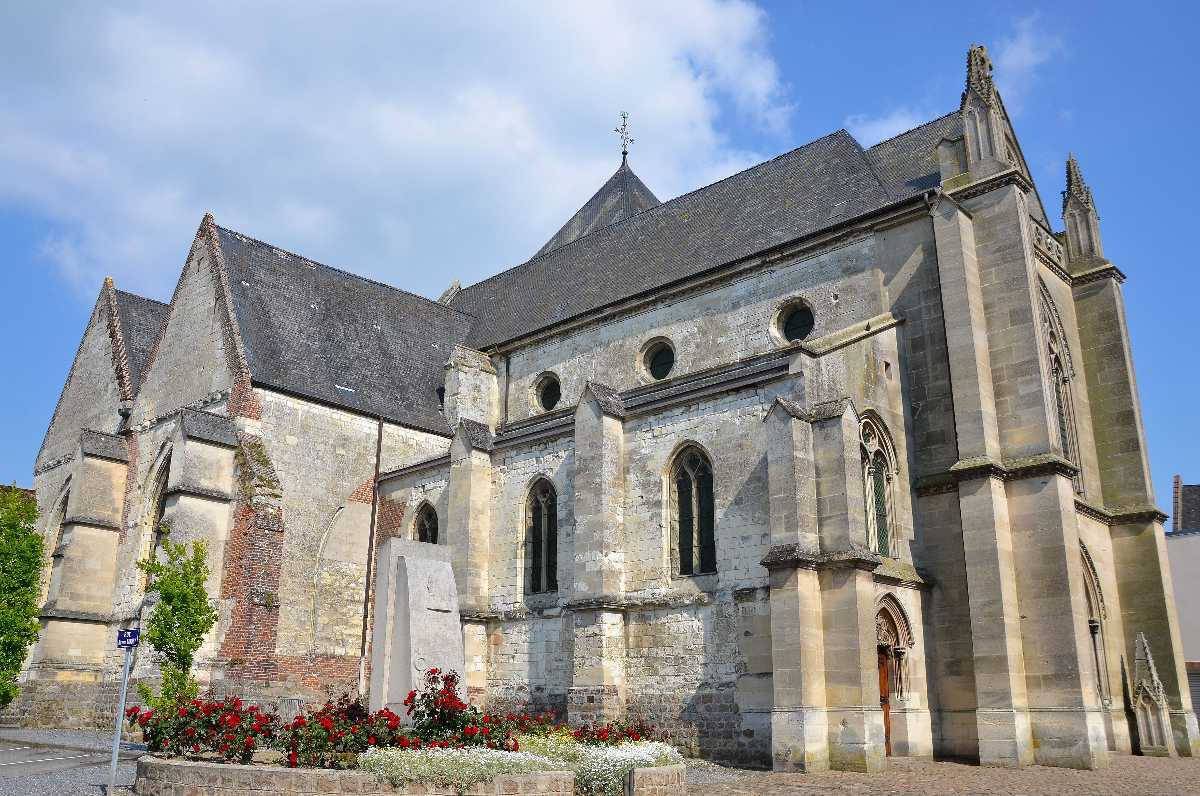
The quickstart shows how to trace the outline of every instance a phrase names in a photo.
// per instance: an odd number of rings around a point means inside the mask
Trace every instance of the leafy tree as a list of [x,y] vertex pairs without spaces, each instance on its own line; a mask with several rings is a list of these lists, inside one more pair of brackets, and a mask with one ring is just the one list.
[[199,686],[190,674],[194,656],[218,618],[217,610],[210,604],[205,586],[209,573],[205,542],[197,540],[190,544],[170,542],[168,525],[163,523],[160,557],[138,562],[138,567],[147,574],[160,597],[147,623],[145,638],[158,654],[163,677],[161,693],[156,697],[143,683],[138,686],[139,694],[145,702],[155,707],[172,705],[178,701],[194,698]]
[[0,707],[8,704],[19,692],[16,680],[29,648],[38,637],[39,628],[38,615],[42,569],[43,541],[36,529],[37,511],[36,503],[28,494],[14,486],[10,488],[0,488]]

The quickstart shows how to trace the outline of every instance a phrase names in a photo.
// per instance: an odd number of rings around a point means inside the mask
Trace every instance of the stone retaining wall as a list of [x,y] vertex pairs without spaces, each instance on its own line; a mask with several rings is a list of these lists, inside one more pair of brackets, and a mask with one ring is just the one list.
[[[249,766],[162,759],[146,756],[138,761],[134,792],[140,796],[262,796],[281,793],[299,796],[338,794],[385,796],[460,796],[455,788],[424,784],[393,786],[368,773],[265,766]],[[563,771],[499,776],[490,782],[477,784],[463,792],[463,796],[573,796],[574,773]],[[683,796],[685,789],[684,767],[680,765],[658,768],[638,768],[629,774],[625,791],[628,796]]]

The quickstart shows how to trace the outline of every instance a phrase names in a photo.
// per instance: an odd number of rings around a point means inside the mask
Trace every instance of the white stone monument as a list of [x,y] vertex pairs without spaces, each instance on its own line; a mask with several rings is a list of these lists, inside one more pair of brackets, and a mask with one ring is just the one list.
[[417,687],[425,671],[431,667],[456,671],[465,678],[465,657],[456,586],[450,562],[450,549],[445,546],[391,538],[381,546],[376,571],[371,664],[370,707],[372,712],[386,706],[403,716],[405,711],[402,703],[409,692]]

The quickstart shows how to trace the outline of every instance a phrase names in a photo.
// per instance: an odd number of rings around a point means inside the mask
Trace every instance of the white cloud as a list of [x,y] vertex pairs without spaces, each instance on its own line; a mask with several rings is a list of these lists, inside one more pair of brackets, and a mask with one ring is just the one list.
[[197,8],[148,3],[112,9],[104,4],[27,6],[0,30],[6,96],[0,110],[0,201],[43,215],[57,231],[41,248],[62,277],[90,299],[106,272],[125,288],[168,296],[202,212],[212,209],[218,222],[329,263],[434,296],[454,277],[469,283],[529,257],[617,166],[616,113],[628,109],[637,140],[630,158],[635,170],[664,199],[751,164],[760,156],[736,149],[720,132],[730,113],[770,134],[785,133],[792,109],[768,51],[763,11],[741,0],[645,3],[624,2],[401,5],[379,2],[352,6],[218,3]]
[[890,111],[878,116],[871,116],[863,114],[848,116],[844,122],[847,129],[864,147],[869,147],[879,142],[911,129],[931,119],[933,115],[902,107]]
[[1039,68],[1063,51],[1063,42],[1060,36],[1039,26],[1039,18],[1036,13],[1015,21],[1015,31],[1010,35],[1001,39],[994,55],[995,78],[1003,98],[1005,106],[1010,114],[1017,115],[1022,111],[1025,100],[1037,79]]

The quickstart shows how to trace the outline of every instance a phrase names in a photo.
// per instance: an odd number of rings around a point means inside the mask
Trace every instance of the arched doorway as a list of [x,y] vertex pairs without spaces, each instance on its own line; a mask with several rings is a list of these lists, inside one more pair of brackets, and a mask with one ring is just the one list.
[[886,595],[880,602],[876,617],[877,655],[880,698],[885,737],[885,754],[892,756],[892,711],[904,694],[906,685],[905,670],[906,655],[913,643],[907,620],[898,602],[890,595]]

